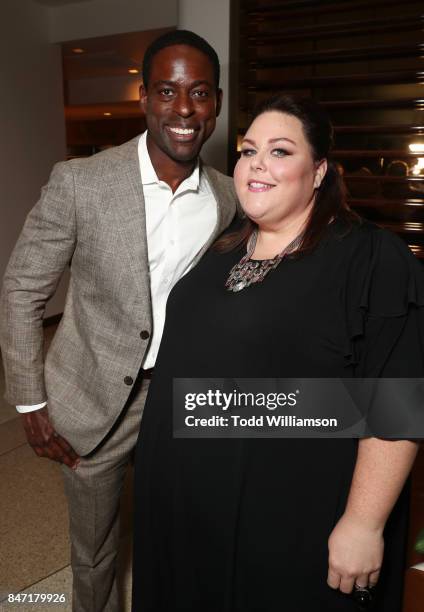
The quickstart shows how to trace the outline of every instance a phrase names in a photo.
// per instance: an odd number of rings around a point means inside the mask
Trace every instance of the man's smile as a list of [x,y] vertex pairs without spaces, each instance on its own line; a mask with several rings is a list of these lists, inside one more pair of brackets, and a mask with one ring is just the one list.
[[184,135],[192,134],[194,133],[194,129],[192,128],[187,128],[171,127],[170,125],[169,129],[173,132],[177,134]]
[[191,142],[197,138],[198,131],[193,128],[173,126],[166,125],[165,128],[168,133],[173,140],[182,143],[188,142],[187,143]]

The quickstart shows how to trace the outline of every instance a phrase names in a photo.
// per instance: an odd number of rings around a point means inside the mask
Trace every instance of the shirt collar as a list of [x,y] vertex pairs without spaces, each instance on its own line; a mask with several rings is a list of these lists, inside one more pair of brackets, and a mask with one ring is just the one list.
[[[147,147],[147,130],[140,135],[138,151],[139,149],[139,156],[142,185],[155,184],[161,183],[152,164]],[[191,175],[185,179],[178,189],[178,192],[182,188],[192,190],[198,190],[200,185],[200,164],[198,159]]]
[[148,152],[146,139],[147,135],[147,130],[141,134],[139,141],[139,156],[141,176],[142,184],[145,185],[158,183],[160,182],[155,171],[153,166]]

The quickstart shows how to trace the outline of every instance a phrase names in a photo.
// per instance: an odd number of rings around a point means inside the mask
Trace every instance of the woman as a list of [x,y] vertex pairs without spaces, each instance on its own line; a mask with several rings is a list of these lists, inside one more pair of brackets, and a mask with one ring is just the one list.
[[162,611],[243,612],[345,612],[359,609],[350,593],[354,587],[376,586],[375,611],[396,612],[400,610],[406,492],[401,492],[416,453],[416,443],[406,440],[350,439],[172,439],[172,377],[287,377],[397,377],[424,376],[424,366],[419,329],[424,301],[424,286],[421,269],[406,247],[394,236],[358,219],[345,205],[338,173],[328,158],[333,133],[328,119],[315,103],[278,95],[261,105],[243,141],[241,156],[234,173],[235,186],[247,220],[221,238],[215,248],[177,284],[169,298],[164,336],[146,407],[136,455],[136,502],[133,611],[142,612]]

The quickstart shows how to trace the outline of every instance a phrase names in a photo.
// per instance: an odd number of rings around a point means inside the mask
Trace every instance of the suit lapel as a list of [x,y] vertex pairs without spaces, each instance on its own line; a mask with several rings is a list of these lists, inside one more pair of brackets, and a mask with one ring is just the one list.
[[141,180],[138,153],[138,137],[120,148],[119,161],[114,166],[111,183],[109,187],[114,208],[114,214],[116,221],[115,231],[119,232],[121,241],[121,250],[126,265],[132,272],[135,286],[139,294],[148,299],[151,309],[150,294],[150,284],[146,226],[145,204]]
[[[141,180],[138,153],[138,137],[116,149],[116,158],[114,157],[110,183],[108,187],[116,221],[115,231],[119,232],[121,241],[121,251],[123,255],[125,264],[132,272],[136,289],[148,302],[151,316],[150,280],[149,269],[146,224],[145,204]],[[228,185],[214,169],[201,163],[201,172],[205,173],[217,203],[217,221],[214,229],[210,237],[194,259],[194,266],[215,240],[230,223],[235,213],[235,198]]]

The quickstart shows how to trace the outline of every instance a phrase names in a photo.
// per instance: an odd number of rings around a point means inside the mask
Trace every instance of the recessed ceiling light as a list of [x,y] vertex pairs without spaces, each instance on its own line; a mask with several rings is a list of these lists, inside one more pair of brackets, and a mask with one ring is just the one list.
[[103,115],[106,116],[110,116],[113,114],[110,112],[104,112]]
[[412,153],[424,153],[424,142],[420,143],[413,143],[409,144],[409,148]]
[[80,48],[73,48],[72,51],[73,53],[78,54],[84,53],[84,49]]
[[139,73],[139,69],[133,68],[132,68],[127,71],[131,74],[137,74]]

